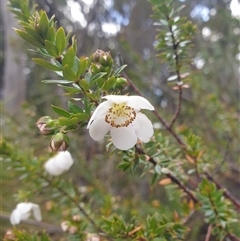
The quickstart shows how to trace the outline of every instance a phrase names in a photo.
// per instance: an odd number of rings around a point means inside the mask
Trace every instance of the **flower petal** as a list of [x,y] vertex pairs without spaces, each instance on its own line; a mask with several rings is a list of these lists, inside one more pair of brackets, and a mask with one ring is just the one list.
[[56,156],[54,162],[54,164],[56,168],[61,170],[66,171],[71,167],[74,162],[70,153],[71,152],[66,151],[64,152],[59,152]]
[[39,205],[35,204],[33,204],[33,209],[32,207],[33,212],[33,215],[36,220],[41,221],[42,219],[41,213]]
[[89,127],[89,133],[92,139],[96,140],[94,141],[98,141],[102,140],[109,130],[110,129],[110,125],[109,124],[105,122],[105,116],[102,116],[100,117],[92,122],[92,123]]
[[109,101],[110,105],[112,102],[117,103],[127,102],[129,97],[130,96],[122,95],[108,95],[101,98],[106,99]]
[[150,141],[150,139],[152,136],[154,132],[153,131],[153,126],[151,122],[146,116],[147,115],[141,114],[143,113],[138,112],[135,120],[132,124],[135,130],[137,136],[141,141],[145,142],[145,143]]
[[87,126],[87,128],[88,130],[90,126],[94,120],[106,114],[111,105],[108,101],[104,101],[106,102],[103,102],[99,105],[98,106],[95,110],[90,119]]
[[56,168],[55,161],[56,157],[55,156],[51,158],[44,164],[44,168],[50,175],[55,176],[61,175],[61,174],[65,171],[61,169],[57,167]]
[[30,203],[24,202],[17,204],[16,209],[22,214],[24,214],[30,212],[32,208],[32,203],[28,202]]
[[139,108],[143,109],[154,110],[154,108],[146,98],[139,96],[128,96],[127,105],[128,105],[135,108]]
[[133,128],[131,127],[133,126],[129,126],[127,127],[115,128],[111,128],[110,130],[112,138],[112,141],[115,147],[121,150],[127,150],[131,148],[135,145],[137,141],[137,137]]
[[14,225],[19,224],[21,220],[21,214],[18,209],[14,209],[11,214],[10,219],[11,224]]

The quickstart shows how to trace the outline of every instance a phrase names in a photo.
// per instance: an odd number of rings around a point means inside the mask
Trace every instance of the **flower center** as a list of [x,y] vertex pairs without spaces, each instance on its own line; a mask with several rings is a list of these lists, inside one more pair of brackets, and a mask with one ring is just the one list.
[[109,108],[108,112],[105,117],[105,121],[111,125],[113,127],[119,128],[120,127],[126,127],[135,120],[136,116],[136,112],[135,112],[134,108],[131,107],[126,105],[126,103],[120,103],[118,104],[114,102],[111,108]]

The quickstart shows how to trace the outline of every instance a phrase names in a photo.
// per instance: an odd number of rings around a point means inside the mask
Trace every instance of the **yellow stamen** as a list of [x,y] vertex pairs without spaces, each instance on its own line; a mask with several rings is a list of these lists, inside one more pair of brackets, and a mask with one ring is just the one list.
[[119,128],[120,127],[126,127],[135,120],[136,116],[136,112],[135,112],[134,108],[131,107],[126,105],[126,103],[122,103],[116,104],[118,103],[113,103],[111,108],[109,108],[108,112],[105,117],[105,121],[111,125],[113,127]]

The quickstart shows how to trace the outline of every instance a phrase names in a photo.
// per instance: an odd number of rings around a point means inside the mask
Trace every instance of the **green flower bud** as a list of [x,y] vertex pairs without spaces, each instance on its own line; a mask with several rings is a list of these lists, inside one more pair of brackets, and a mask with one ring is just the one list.
[[51,117],[47,116],[42,116],[44,117],[39,118],[37,122],[36,121],[36,125],[39,129],[41,134],[44,135],[50,135],[54,133],[56,128],[55,125],[55,124]]
[[113,60],[109,52],[104,52],[100,57],[100,61],[99,59],[100,65],[101,63],[104,67],[111,66],[112,66]]
[[115,89],[122,89],[128,86],[129,86],[129,84],[126,78],[122,77],[121,77],[117,78],[117,79],[113,87]]
[[52,137],[50,143],[50,147],[54,152],[61,151],[66,151],[69,146],[69,140],[68,136],[62,133],[57,133],[56,135]]

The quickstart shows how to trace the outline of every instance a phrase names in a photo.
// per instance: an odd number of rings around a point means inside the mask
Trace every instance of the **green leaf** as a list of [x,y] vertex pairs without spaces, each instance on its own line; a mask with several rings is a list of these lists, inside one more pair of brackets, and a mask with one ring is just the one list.
[[70,93],[68,94],[75,94],[83,92],[81,90],[74,87],[71,87],[59,84],[58,86],[62,87],[64,89],[68,92]]
[[43,59],[39,58],[33,58],[33,61],[38,64],[47,69],[54,71],[61,71],[61,68],[58,67],[54,65]]
[[49,26],[49,22],[48,17],[45,11],[42,11],[39,22],[39,27],[43,36],[45,36],[45,34],[47,31]]
[[66,46],[65,32],[63,28],[64,27],[61,27],[57,30],[56,35],[56,46],[59,52],[59,54],[60,56],[63,52]]
[[77,113],[79,114],[75,114],[72,116],[77,117],[78,121],[82,121],[80,122],[88,120],[89,117],[88,114],[84,113]]
[[82,57],[81,59],[80,57],[79,66],[78,72],[77,74],[79,78],[86,70],[88,66],[89,58],[87,57]]
[[103,89],[106,90],[108,90],[113,87],[116,82],[116,80],[115,76],[110,76],[112,77],[108,78],[104,85]]
[[124,172],[130,168],[131,167],[131,163],[129,162],[123,161],[125,162],[121,162],[117,167],[123,171]]
[[153,185],[156,180],[159,176],[156,172],[155,172],[153,175],[151,182],[151,187]]
[[66,126],[71,128],[72,126],[72,122],[70,118],[62,117],[60,117],[59,120],[59,124],[62,126]]
[[161,25],[166,26],[168,26],[168,21],[164,19],[160,19],[160,21],[159,21]]
[[72,68],[73,68],[74,62],[74,58],[75,56],[74,51],[72,45],[67,51],[63,58],[62,62],[63,66],[66,65],[67,65]]
[[47,40],[45,40],[45,45],[46,49],[51,56],[57,57],[59,56],[57,47],[51,42]]
[[42,43],[43,46],[44,44],[44,40],[42,36],[34,29],[30,27],[26,27],[28,26],[24,27],[25,31],[37,41]]
[[79,82],[79,84],[84,91],[88,91],[90,87],[88,82],[84,79],[80,79]]
[[43,45],[40,41],[38,41],[27,33],[28,32],[22,31],[24,30],[15,29],[15,30],[20,37],[26,41],[26,42],[35,47],[42,48],[44,47],[44,43]]
[[55,29],[52,25],[52,27],[50,27],[47,31],[45,35],[45,39],[51,42],[54,42],[55,38]]
[[158,164],[156,164],[154,168],[156,174],[157,173],[159,176],[161,173],[161,166]]
[[104,72],[101,72],[99,73],[98,73],[95,75],[91,77],[90,82],[96,81],[97,80],[101,78],[108,73]]
[[77,77],[73,70],[70,68],[68,64],[64,65],[62,72],[63,70],[63,75],[65,79],[73,81],[77,79]]
[[114,72],[114,76],[118,77],[118,75],[128,66],[126,65],[122,65],[121,67]]
[[75,114],[78,113],[83,113],[83,110],[78,106],[74,104],[70,101],[68,101],[68,107],[70,111],[71,112]]
[[62,116],[70,118],[71,117],[70,113],[63,109],[54,105],[51,105],[52,108],[54,112]]
[[66,84],[73,83],[71,81],[67,80],[42,80],[43,83],[58,84]]

